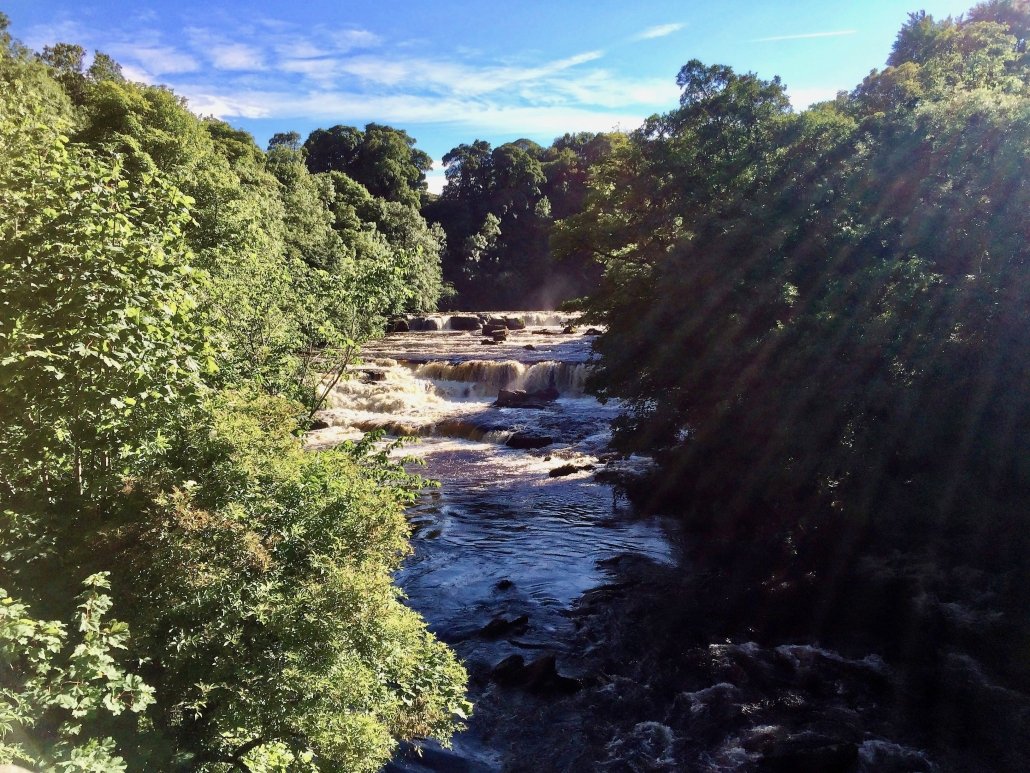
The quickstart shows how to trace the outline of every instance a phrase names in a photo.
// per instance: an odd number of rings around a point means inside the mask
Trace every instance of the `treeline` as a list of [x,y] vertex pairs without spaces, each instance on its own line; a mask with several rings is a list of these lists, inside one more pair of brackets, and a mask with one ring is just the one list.
[[442,158],[447,181],[440,196],[425,193],[424,173],[431,168],[431,160],[405,132],[372,123],[363,130],[341,125],[313,131],[301,145],[297,133],[275,135],[272,145],[299,148],[311,173],[342,173],[359,182],[376,196],[418,207],[436,231],[446,289],[444,304],[450,309],[549,309],[571,299],[584,296],[597,287],[601,270],[588,251],[566,250],[559,262],[549,246],[556,221],[582,211],[590,169],[609,153],[616,134],[565,134],[546,148],[525,138],[493,148],[483,139],[457,146]]
[[303,451],[299,434],[363,339],[381,332],[390,314],[433,309],[441,290],[441,235],[418,214],[422,172],[394,166],[369,151],[353,172],[310,173],[298,144],[287,137],[263,153],[246,134],[218,121],[196,118],[170,90],[125,81],[116,62],[98,52],[86,68],[83,48],[63,43],[34,54],[12,39],[0,14],[0,588],[0,760],[48,770],[378,770],[401,739],[450,735],[466,712],[464,670],[400,599],[391,575],[408,548],[404,507],[425,483],[389,460],[373,439],[316,454]]
[[588,251],[567,250],[559,261],[549,245],[556,221],[582,211],[591,169],[607,156],[617,138],[615,134],[565,134],[545,149],[527,138],[493,148],[483,140],[457,146],[442,158],[447,181],[440,197],[427,202],[422,211],[429,220],[440,223],[448,237],[443,263],[445,277],[457,291],[454,308],[489,309],[554,309],[567,300],[583,297],[598,287],[601,270]]
[[[992,611],[958,636],[980,641],[999,671],[1030,678],[1026,651],[1030,466],[1030,10],[1025,0],[991,0],[955,20],[914,13],[900,31],[884,71],[874,71],[852,91],[800,113],[792,112],[782,83],[691,60],[679,73],[680,105],[617,142],[591,175],[584,210],[561,222],[554,241],[559,252],[589,248],[604,265],[603,288],[586,304],[591,320],[609,326],[596,345],[602,358],[593,384],[600,395],[626,401],[615,439],[624,449],[656,452],[660,470],[636,493],[652,508],[679,511],[714,544],[751,557],[765,589],[817,584],[824,594],[804,618],[815,630],[831,616],[856,612],[844,602],[857,575],[875,565],[895,573],[895,610],[906,593],[987,605]],[[874,627],[897,622],[874,603],[867,622]]]

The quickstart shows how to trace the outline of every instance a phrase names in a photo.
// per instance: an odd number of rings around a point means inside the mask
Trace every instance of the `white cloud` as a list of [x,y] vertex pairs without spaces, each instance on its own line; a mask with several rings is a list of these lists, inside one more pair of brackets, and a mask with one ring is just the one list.
[[122,64],[122,74],[127,80],[151,85],[155,83],[155,79],[153,75],[141,68],[131,64]]
[[788,88],[787,90],[791,103],[795,109],[804,109],[816,103],[835,99],[838,89],[835,87],[812,87],[810,88]]
[[684,28],[686,24],[680,23],[668,23],[670,24],[659,25],[651,27],[637,34],[632,39],[636,41],[655,39],[670,35]]
[[850,30],[828,31],[774,36],[756,39],[752,42],[770,42],[812,39],[837,37],[848,36],[856,34],[857,30]]
[[519,84],[543,81],[554,75],[600,58],[604,55],[602,51],[589,51],[533,67],[496,65],[476,65],[440,59],[418,58],[404,58],[396,56],[358,56],[337,61],[338,72],[355,76],[369,83],[392,88],[406,88],[412,91],[431,91],[435,93],[451,93],[469,96],[481,95],[510,89]]
[[[260,17],[226,32],[209,26],[187,28],[182,42],[145,25],[103,34],[75,35],[73,40],[98,41],[122,62],[125,75],[135,81],[167,84],[186,99],[194,112],[226,118],[329,121],[360,124],[371,120],[405,126],[427,124],[458,127],[458,132],[506,135],[518,132],[533,136],[559,135],[568,131],[603,131],[635,128],[645,115],[674,106],[679,91],[669,78],[625,78],[596,64],[606,55],[603,50],[588,50],[549,60],[538,52],[516,52],[516,59],[489,59],[481,52],[465,50],[446,53],[428,42],[392,41],[388,43],[371,31],[360,29],[331,29],[323,25],[306,28]],[[671,34],[683,25],[665,25],[645,31],[646,38]],[[431,176],[442,187],[442,162]]]
[[211,46],[209,52],[213,66],[218,69],[230,71],[255,71],[264,69],[264,58],[261,51],[254,47],[241,43],[228,44]]
[[316,58],[327,56],[331,53],[328,49],[316,44],[311,40],[291,37],[291,39],[281,41],[274,45],[275,52],[284,58],[293,59]]
[[377,35],[367,30],[361,29],[339,30],[328,34],[335,45],[337,52],[341,52],[358,48],[366,48],[373,47],[381,43],[381,38]]
[[176,74],[194,72],[200,69],[200,65],[194,57],[189,54],[166,45],[126,44],[117,44],[111,49],[116,58],[125,59],[130,63],[136,63],[155,75]]

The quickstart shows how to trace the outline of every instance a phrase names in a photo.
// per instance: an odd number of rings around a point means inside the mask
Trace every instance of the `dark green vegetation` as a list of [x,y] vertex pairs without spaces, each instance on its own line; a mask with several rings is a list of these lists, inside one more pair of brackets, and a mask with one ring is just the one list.
[[116,63],[101,54],[84,70],[82,48],[64,43],[34,56],[11,39],[0,14],[0,588],[0,761],[61,770],[377,770],[400,739],[450,735],[465,714],[465,671],[399,598],[390,576],[409,547],[403,509],[425,482],[407,474],[369,441],[314,455],[302,450],[300,433],[327,390],[316,374],[336,376],[364,338],[379,333],[391,313],[432,309],[441,290],[439,232],[427,226],[417,210],[419,175],[385,170],[381,186],[369,188],[341,172],[311,175],[295,142],[279,142],[264,154],[248,136],[218,121],[197,119],[170,90],[125,82]]
[[[780,82],[692,61],[680,71],[681,105],[622,140],[592,173],[584,211],[561,222],[555,246],[589,244],[606,267],[602,289],[586,304],[591,320],[610,326],[596,345],[603,357],[594,382],[599,394],[628,401],[615,438],[623,449],[656,452],[660,469],[636,492],[642,504],[682,514],[705,539],[711,568],[726,578],[718,590],[724,614],[748,623],[737,635],[812,636],[840,644],[864,639],[926,669],[924,719],[946,744],[982,731],[1000,738],[1019,717],[969,703],[946,674],[955,652],[973,653],[985,670],[976,678],[1030,688],[1030,626],[1025,590],[1030,586],[1030,160],[1030,7],[1020,0],[980,4],[960,21],[914,14],[900,32],[885,71],[872,73],[854,91],[798,114],[791,111]],[[1013,762],[998,750],[996,770]]]
[[587,179],[593,166],[606,157],[616,136],[604,134],[565,134],[546,149],[529,140],[519,140],[492,149],[489,143],[479,140],[456,147],[443,157],[447,182],[439,199],[427,203],[422,210],[428,219],[442,224],[449,242],[443,261],[445,276],[457,289],[456,307],[480,309],[550,309],[571,298],[582,296],[596,288],[601,271],[589,251],[568,250],[559,261],[548,244],[556,221],[581,211],[587,188]]
[[[615,136],[603,134],[565,134],[546,149],[526,138],[494,148],[483,140],[457,146],[443,157],[447,181],[441,197],[422,193],[422,215],[435,226],[439,244],[447,244],[442,253],[443,274],[452,295],[445,303],[452,309],[527,309],[554,308],[558,303],[584,295],[596,287],[601,271],[588,251],[567,250],[563,260],[557,261],[548,243],[556,221],[582,210],[590,168],[607,155]],[[416,205],[423,175],[431,161],[405,132],[370,123],[364,130],[341,125],[313,131],[303,144],[307,166],[312,173],[344,173],[384,199]],[[299,135],[292,133],[274,136],[272,143],[297,147]]]

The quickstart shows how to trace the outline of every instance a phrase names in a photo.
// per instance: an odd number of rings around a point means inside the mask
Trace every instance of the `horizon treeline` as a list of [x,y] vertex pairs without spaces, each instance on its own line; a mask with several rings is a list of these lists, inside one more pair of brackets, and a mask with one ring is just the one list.
[[446,287],[441,299],[445,308],[456,310],[519,309],[554,309],[564,302],[587,295],[598,286],[601,269],[588,252],[566,251],[558,261],[549,245],[556,221],[582,211],[590,168],[609,153],[617,135],[601,133],[566,133],[546,148],[526,138],[493,147],[483,139],[460,144],[442,157],[447,182],[439,196],[426,192],[425,174],[431,167],[431,160],[405,131],[371,122],[362,130],[352,126],[338,125],[313,130],[301,145],[297,132],[278,133],[270,139],[270,148],[286,144],[301,151],[310,173],[343,173],[364,185],[373,194],[421,206],[421,214],[445,237],[439,240],[441,268]]

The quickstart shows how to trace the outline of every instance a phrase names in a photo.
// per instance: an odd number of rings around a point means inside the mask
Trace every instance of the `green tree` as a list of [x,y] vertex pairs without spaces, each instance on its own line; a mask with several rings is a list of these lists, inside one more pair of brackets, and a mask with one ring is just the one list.
[[115,739],[96,735],[97,716],[118,717],[128,711],[137,715],[154,702],[153,690],[137,676],[126,672],[116,660],[116,651],[127,648],[128,630],[124,623],[103,621],[112,604],[110,596],[102,591],[111,589],[105,574],[96,574],[83,581],[87,589],[78,597],[77,628],[82,640],[75,644],[62,622],[33,619],[28,608],[0,589],[0,710],[0,762],[71,771],[126,771],[125,760],[117,754]]

